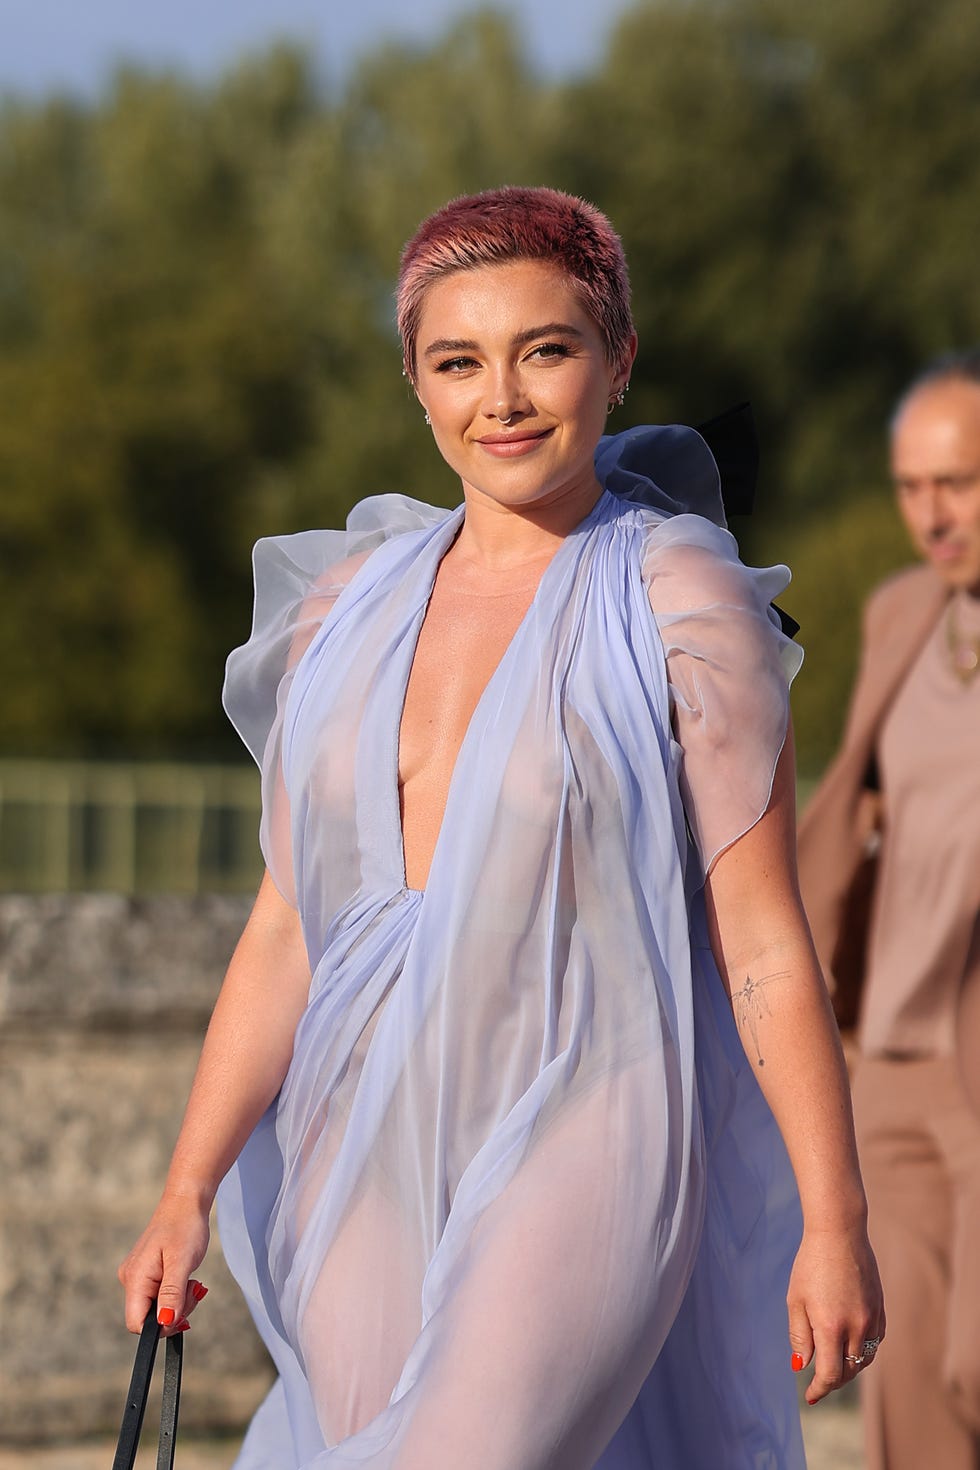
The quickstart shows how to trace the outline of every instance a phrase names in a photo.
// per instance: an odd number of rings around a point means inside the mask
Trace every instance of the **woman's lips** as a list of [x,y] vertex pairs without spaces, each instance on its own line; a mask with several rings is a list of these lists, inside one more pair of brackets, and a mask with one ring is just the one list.
[[482,448],[495,457],[507,458],[519,456],[531,452],[547,438],[552,431],[548,429],[532,433],[528,432],[514,435],[486,435],[477,440]]

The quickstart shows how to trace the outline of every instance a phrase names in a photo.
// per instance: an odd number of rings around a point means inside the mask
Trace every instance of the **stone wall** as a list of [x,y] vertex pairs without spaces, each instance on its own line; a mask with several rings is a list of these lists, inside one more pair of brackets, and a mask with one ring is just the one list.
[[[0,1446],[103,1434],[118,1427],[136,1340],[123,1329],[117,1264],[137,1236],[157,1199],[206,1024],[223,971],[247,915],[248,901],[230,898],[128,898],[112,895],[0,897]],[[211,1289],[185,1341],[185,1382],[180,1424],[190,1430],[230,1432],[240,1428],[272,1379],[267,1359],[215,1240],[200,1275]]]

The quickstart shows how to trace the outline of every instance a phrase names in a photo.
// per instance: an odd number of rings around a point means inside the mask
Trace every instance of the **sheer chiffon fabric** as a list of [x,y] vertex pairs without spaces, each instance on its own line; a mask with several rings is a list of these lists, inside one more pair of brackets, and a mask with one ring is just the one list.
[[[398,730],[413,654],[439,563],[458,532],[463,510],[447,513],[392,495],[361,503],[344,532],[311,532],[258,544],[253,638],[229,660],[226,707],[263,771],[263,851],[276,884],[299,911],[314,977],[285,1084],[219,1192],[220,1239],[281,1376],[250,1427],[238,1470],[435,1470],[618,1470],[804,1466],[795,1391],[788,1369],[784,1290],[800,1227],[784,1147],[744,1057],[708,946],[700,892],[706,868],[764,812],[787,723],[787,685],[800,660],[767,606],[788,574],[743,568],[728,532],[631,472],[627,499],[609,490],[561,546],[474,714],[458,758],[425,893],[406,887],[398,792]],[[713,464],[696,434],[664,430],[670,475],[710,481]],[[616,480],[616,441],[603,441],[596,464],[606,484]]]

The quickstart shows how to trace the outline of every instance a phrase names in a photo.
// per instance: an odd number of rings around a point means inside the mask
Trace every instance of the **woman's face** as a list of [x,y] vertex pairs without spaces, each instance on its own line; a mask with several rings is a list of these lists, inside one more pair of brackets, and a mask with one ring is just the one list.
[[417,394],[430,417],[436,443],[446,463],[460,475],[465,492],[513,509],[554,503],[567,496],[597,493],[592,455],[604,429],[609,398],[623,386],[628,374],[609,365],[598,328],[553,264],[521,260],[449,274],[430,287],[425,297],[417,343]]

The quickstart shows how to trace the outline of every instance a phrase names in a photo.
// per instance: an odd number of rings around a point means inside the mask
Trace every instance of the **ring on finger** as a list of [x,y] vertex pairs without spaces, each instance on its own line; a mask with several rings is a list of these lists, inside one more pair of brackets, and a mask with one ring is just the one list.
[[873,1359],[881,1341],[880,1336],[868,1339],[863,1342],[860,1355],[844,1355],[844,1362],[856,1367],[860,1367]]

